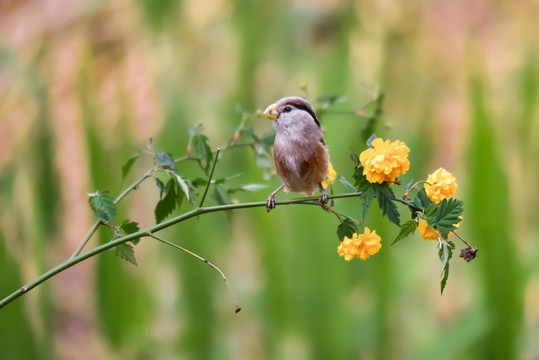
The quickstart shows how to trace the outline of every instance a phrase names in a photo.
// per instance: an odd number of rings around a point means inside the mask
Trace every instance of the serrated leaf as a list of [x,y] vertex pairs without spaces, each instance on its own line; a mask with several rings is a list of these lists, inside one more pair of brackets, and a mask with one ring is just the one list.
[[427,195],[427,194],[424,189],[422,189],[417,192],[417,194],[414,199],[414,205],[418,207],[417,208],[423,212],[425,212],[425,210],[428,206],[432,204],[432,202]]
[[[424,212],[427,217],[427,219],[429,226],[432,226],[433,224],[432,220],[435,212],[436,210],[436,206],[434,203],[430,203],[425,209]],[[429,217],[431,218],[429,222]]]
[[348,182],[346,178],[339,174],[337,177],[337,178],[342,186],[348,191],[353,192],[357,192],[356,188],[349,182]]
[[439,230],[445,240],[450,232],[456,229],[455,223],[456,225],[461,221],[460,217],[463,211],[463,205],[462,201],[452,198],[448,199],[450,200],[445,199],[439,202],[434,211],[431,211],[430,207],[426,208],[430,211],[426,211],[427,219],[428,224]]
[[349,238],[352,238],[353,234],[357,232],[357,226],[356,222],[352,219],[348,218],[345,218],[343,222],[338,225],[337,231],[337,235],[339,239],[339,242],[343,240],[345,236]]
[[206,169],[208,169],[213,157],[211,149],[207,144],[208,138],[202,134],[198,133],[193,136],[192,141],[193,148],[196,154],[202,158],[206,163]]
[[363,208],[362,221],[363,223],[369,210],[375,195],[377,191],[377,184],[369,183],[363,173],[363,167],[357,167],[352,177],[355,179],[355,184],[357,187],[357,191],[361,193],[362,204]]
[[[131,221],[127,218],[120,226],[120,227],[124,232],[127,235],[135,233],[139,231],[140,229],[137,222]],[[135,245],[137,245],[140,240],[140,238],[136,238],[130,241]]]
[[377,138],[376,134],[372,133],[374,134],[370,135],[366,142],[367,147],[372,148],[374,148],[372,144],[372,141]]
[[140,150],[138,151],[129,157],[122,167],[122,179],[125,179],[131,168],[135,162],[139,157],[142,153],[142,151]]
[[176,179],[170,179],[166,184],[164,190],[165,194],[163,198],[158,202],[155,208],[154,212],[156,223],[160,223],[169,215],[173,212],[176,207],[177,203],[176,194]]
[[410,235],[414,233],[417,227],[418,223],[414,220],[409,220],[402,224],[401,229],[399,233],[391,245],[395,244],[396,243]]
[[439,257],[442,263],[442,270],[440,286],[441,286],[441,294],[443,294],[447,281],[449,274],[449,261],[452,257],[452,251],[455,247],[454,243],[450,241],[442,241],[441,246],[438,251]]
[[138,266],[138,264],[135,257],[135,253],[133,248],[130,244],[122,243],[114,248],[116,256],[117,256],[136,266]]
[[178,174],[174,173],[175,178],[182,191],[189,201],[189,187],[184,179],[181,178]]
[[159,152],[154,155],[154,160],[159,167],[163,169],[170,170],[176,173],[177,171],[176,165],[173,159],[171,154],[166,152]]
[[380,185],[378,191],[376,194],[378,200],[379,206],[382,211],[383,215],[388,217],[389,221],[400,227],[400,215],[398,211],[397,206],[395,202],[395,196],[389,184],[385,183]]
[[117,211],[117,207],[115,203],[115,199],[106,191],[102,192],[96,191],[98,192],[89,195],[89,204],[95,215],[97,217],[103,221],[110,224],[114,224],[114,219],[116,215]]

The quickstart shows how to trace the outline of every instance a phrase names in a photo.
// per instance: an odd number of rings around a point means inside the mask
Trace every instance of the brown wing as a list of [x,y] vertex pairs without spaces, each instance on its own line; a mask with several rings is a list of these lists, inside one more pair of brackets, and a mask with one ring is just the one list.
[[328,172],[328,168],[329,158],[325,145],[323,138],[321,138],[320,141],[315,149],[310,155],[310,156],[303,161],[300,166],[300,175],[305,182],[311,184],[308,186],[318,186],[326,177]]

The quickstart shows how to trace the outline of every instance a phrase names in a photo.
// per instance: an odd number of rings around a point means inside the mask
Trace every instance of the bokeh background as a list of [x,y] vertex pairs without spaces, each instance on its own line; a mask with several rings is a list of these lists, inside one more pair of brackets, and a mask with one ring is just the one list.
[[[421,179],[442,165],[458,177],[458,196],[466,204],[461,234],[479,248],[479,258],[468,264],[454,254],[449,281],[442,297],[439,292],[440,265],[435,244],[414,236],[394,246],[388,246],[399,230],[380,217],[378,209],[371,211],[366,223],[383,237],[381,252],[366,261],[346,262],[337,256],[336,218],[315,207],[286,206],[267,214],[263,208],[205,215],[168,229],[160,235],[209,259],[224,271],[244,311],[236,315],[227,289],[218,273],[194,258],[146,238],[136,248],[138,268],[119,259],[110,251],[77,265],[0,310],[0,350],[4,359],[535,359],[539,358],[539,257],[538,245],[539,65],[539,3],[535,1],[385,1],[140,0],[136,1],[2,0],[0,4],[0,292],[2,298],[71,255],[95,220],[87,204],[87,193],[100,189],[116,195],[152,165],[150,158],[140,158],[127,179],[122,181],[121,165],[153,137],[156,150],[184,155],[190,128],[202,122],[213,149],[225,145],[241,119],[236,104],[252,114],[287,94],[306,96],[317,106],[316,97],[335,94],[347,98],[337,108],[354,111],[370,101],[378,86],[385,95],[383,114],[375,128],[377,135],[405,141],[411,149],[411,169],[404,180]],[[362,116],[328,113],[321,117],[333,164],[341,175],[351,178],[350,147],[359,153],[364,147]],[[239,201],[262,201],[279,183],[277,178],[266,179],[247,148],[228,151],[216,168],[216,177],[236,176],[234,182],[267,184],[267,190],[236,194]],[[153,209],[159,194],[152,180],[146,182],[120,205],[120,214],[148,226],[154,224]],[[337,209],[359,217],[362,211],[358,199],[336,200]],[[253,116],[245,123],[261,135],[271,130],[271,122]],[[196,165],[179,168],[183,177],[202,177]],[[91,246],[110,240],[110,231],[102,230],[90,241]],[[307,83],[307,94],[299,87],[301,81]],[[336,183],[335,192],[346,191]]]

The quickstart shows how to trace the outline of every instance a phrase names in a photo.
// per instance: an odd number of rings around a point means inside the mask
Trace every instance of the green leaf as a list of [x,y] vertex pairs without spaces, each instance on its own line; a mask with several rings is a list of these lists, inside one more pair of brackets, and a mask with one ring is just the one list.
[[363,174],[363,167],[359,166],[355,171],[353,175],[358,192],[361,192],[361,196],[363,208],[362,221],[363,223],[369,210],[375,195],[377,193],[379,184],[375,184],[368,182],[366,178]]
[[176,207],[177,203],[176,194],[176,180],[172,179],[169,179],[164,188],[164,196],[157,204],[154,211],[155,218],[157,223],[162,222],[165,218],[171,214]]
[[109,195],[108,191],[102,192],[98,191],[97,192],[89,195],[89,204],[95,215],[97,217],[106,223],[114,224],[114,219],[116,215],[117,211],[117,207],[115,201],[113,197]]
[[449,233],[458,227],[454,226],[462,220],[458,217],[463,214],[463,202],[454,198],[450,198],[449,200],[445,199],[438,203],[434,210],[429,206],[426,212],[427,219],[427,223],[440,231],[443,238],[447,239]]
[[348,191],[353,192],[357,192],[356,188],[349,182],[348,182],[346,178],[339,174],[337,177],[337,178],[343,187]]
[[164,195],[165,189],[165,185],[159,178],[155,178],[156,184],[158,187],[160,191],[160,199],[162,199]]
[[402,224],[402,225],[401,229],[395,240],[393,241],[391,245],[395,244],[396,243],[410,235],[414,233],[417,227],[418,223],[414,220],[409,220]]
[[385,183],[380,184],[376,183],[370,183],[363,174],[363,167],[357,167],[353,176],[356,181],[355,184],[360,192],[362,193],[363,211],[363,223],[374,198],[377,197],[379,206],[384,216],[387,216],[390,221],[400,227],[399,213],[395,201],[395,196],[389,184]]
[[140,151],[139,149],[137,152],[130,156],[128,160],[126,161],[122,167],[122,179],[125,179],[131,168],[135,162],[139,157],[142,153],[141,149]]
[[[424,213],[427,217],[433,217],[436,210],[436,205],[433,203],[431,203],[425,208]],[[434,224],[431,222],[429,222],[429,226],[431,226]]]
[[175,178],[182,191],[185,195],[189,201],[189,187],[184,179],[183,179],[176,173],[174,173]]
[[170,170],[176,173],[177,171],[176,165],[173,159],[172,158],[172,154],[165,152],[159,152],[161,153],[156,153],[154,156],[154,160],[159,167],[163,169]]
[[206,163],[206,169],[208,169],[211,163],[213,158],[211,148],[207,145],[208,138],[202,134],[198,133],[193,136],[192,140],[193,148],[196,154],[202,158]]
[[[120,227],[124,232],[127,235],[135,233],[139,231],[140,229],[137,222],[131,221],[127,218],[120,226]],[[136,238],[130,241],[135,245],[137,245],[140,240],[140,238]]]
[[360,165],[359,156],[352,150],[351,149],[350,158],[354,164],[355,168],[359,167]]
[[413,201],[417,208],[423,212],[425,212],[427,207],[432,204],[433,204],[426,194],[426,193],[423,187],[417,194]]
[[252,183],[254,184],[248,184],[240,187],[232,188],[228,189],[227,192],[229,194],[233,194],[240,191],[253,192],[261,190],[267,188],[267,185]]
[[220,191],[216,188],[215,188],[212,193],[212,196],[219,206],[220,205],[224,205],[230,203],[226,201]]
[[400,227],[400,215],[398,211],[397,206],[395,202],[395,196],[389,184],[385,183],[380,186],[376,195],[378,200],[379,206],[382,211],[383,215],[388,217],[389,221]]
[[115,247],[115,252],[116,256],[117,256],[136,266],[138,266],[138,264],[135,257],[135,253],[133,248],[131,245],[124,243],[121,244]]
[[452,257],[452,251],[455,247],[454,243],[450,241],[442,241],[441,246],[438,253],[440,259],[442,263],[441,286],[441,294],[443,294],[447,281],[449,274],[449,261]]
[[350,218],[345,218],[343,222],[338,225],[337,231],[337,235],[339,239],[339,242],[343,240],[345,236],[349,238],[352,238],[353,234],[358,232],[357,231],[357,226],[356,221]]

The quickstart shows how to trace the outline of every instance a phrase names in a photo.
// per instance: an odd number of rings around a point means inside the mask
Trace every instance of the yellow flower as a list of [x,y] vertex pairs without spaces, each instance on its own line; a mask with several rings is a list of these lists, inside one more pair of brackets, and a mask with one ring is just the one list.
[[333,184],[335,179],[337,175],[337,173],[334,169],[332,164],[330,163],[329,162],[327,178],[323,180],[321,184],[325,189],[328,187],[328,183],[331,184]]
[[376,254],[380,250],[381,246],[380,242],[381,240],[380,236],[376,234],[375,229],[371,232],[369,228],[365,226],[365,232],[361,234],[354,233],[351,239],[345,236],[338,248],[338,254],[347,261],[351,261],[354,257],[358,257],[363,260],[365,260],[372,255]]
[[438,240],[438,236],[436,232],[435,232],[429,228],[426,220],[423,219],[419,221],[417,228],[420,233],[421,237],[425,240]]
[[424,185],[425,192],[428,197],[433,203],[437,204],[444,199],[448,199],[452,197],[455,193],[458,186],[455,177],[449,172],[443,168],[440,168],[433,173],[428,175],[427,181]]
[[410,150],[405,143],[398,140],[394,142],[386,141],[380,138],[376,138],[370,144],[374,147],[367,149],[360,154],[360,161],[364,169],[363,172],[369,182],[373,183],[394,182],[400,176],[404,174],[408,171],[410,163],[408,159],[408,154]]
[[[420,233],[421,237],[425,240],[438,240],[438,235],[442,233],[438,230],[438,234],[435,232],[429,228],[426,220],[422,219],[421,219],[418,224],[417,228]],[[462,220],[461,221],[453,225],[457,228],[460,226],[460,222],[464,219],[462,215],[458,217]],[[449,234],[449,235],[453,234],[452,230]]]

